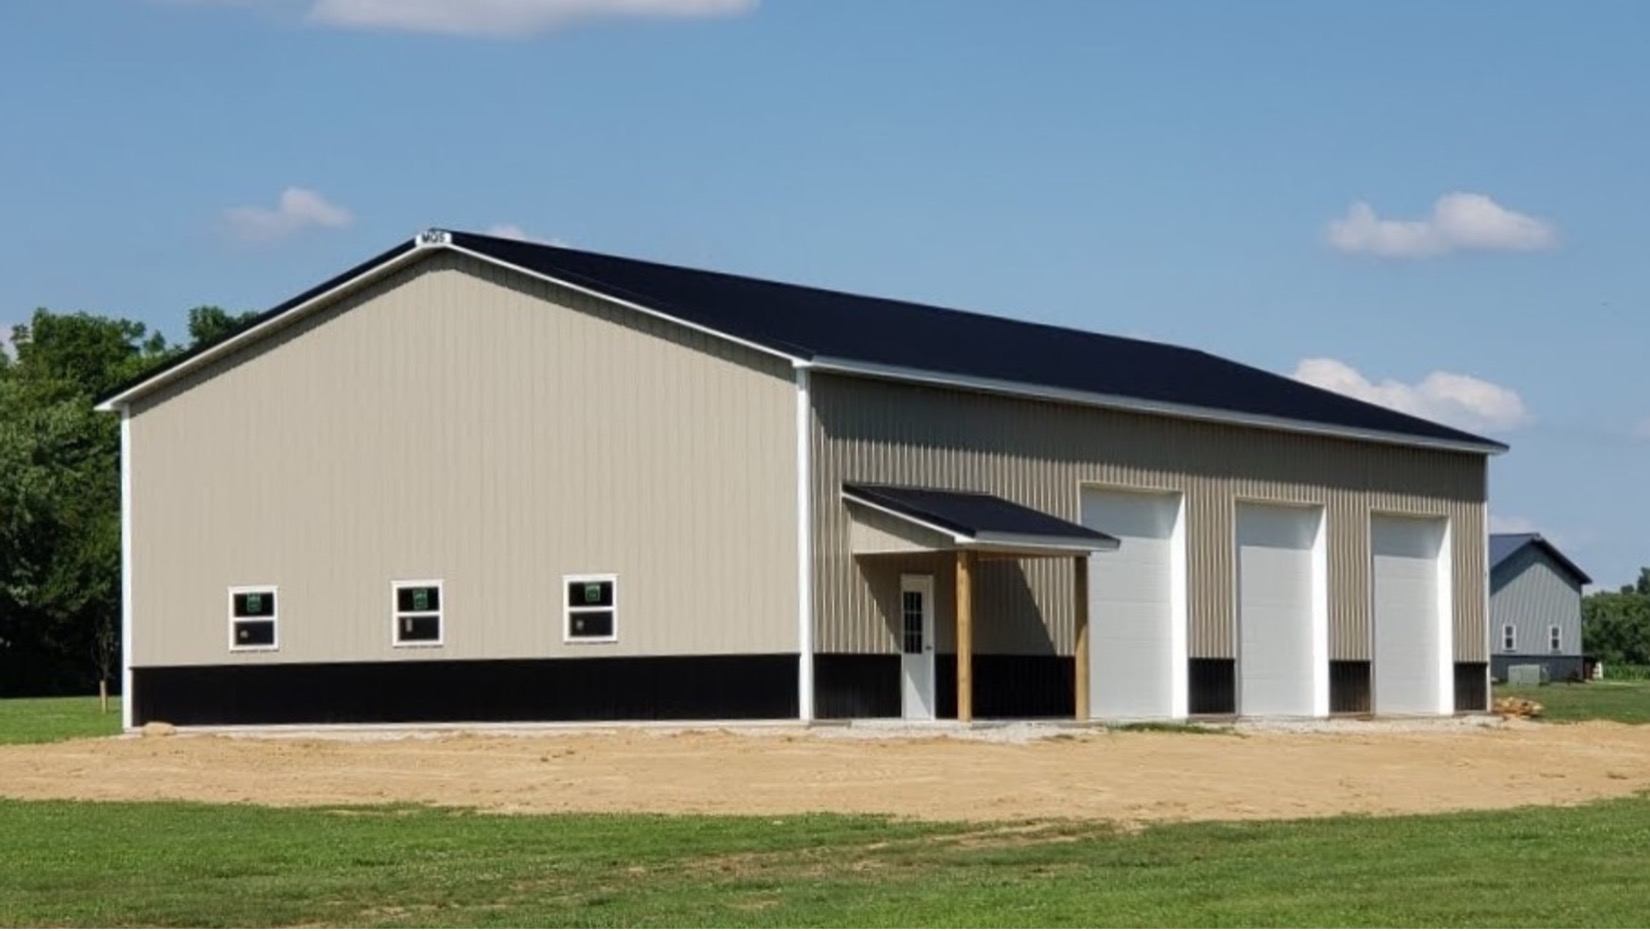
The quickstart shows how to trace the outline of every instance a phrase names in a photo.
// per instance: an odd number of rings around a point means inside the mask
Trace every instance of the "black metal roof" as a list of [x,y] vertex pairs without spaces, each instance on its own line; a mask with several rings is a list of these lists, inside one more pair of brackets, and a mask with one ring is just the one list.
[[988,542],[995,538],[1037,538],[1092,549],[1115,549],[1120,542],[1114,537],[990,494],[923,487],[844,483],[842,487],[845,496],[978,541]]
[[[632,304],[804,361],[828,360],[1026,386],[1320,426],[1332,432],[1352,431],[1501,450],[1504,444],[1193,349],[888,299],[789,284],[465,232],[444,233],[455,247]],[[385,253],[265,313],[246,326],[253,327],[406,252],[410,244]],[[203,346],[116,390],[111,397],[186,363],[214,346]]]
[[1458,443],[1501,447],[1501,443],[1339,394],[1194,349],[918,304],[623,258],[522,241],[453,232],[454,244],[496,259],[616,297],[806,360],[824,357],[1270,417]]
[[1519,533],[1515,534],[1491,534],[1489,541],[1489,560],[1492,571],[1526,546],[1533,545],[1545,552],[1561,569],[1568,572],[1583,585],[1592,584],[1592,579],[1574,563],[1539,533]]

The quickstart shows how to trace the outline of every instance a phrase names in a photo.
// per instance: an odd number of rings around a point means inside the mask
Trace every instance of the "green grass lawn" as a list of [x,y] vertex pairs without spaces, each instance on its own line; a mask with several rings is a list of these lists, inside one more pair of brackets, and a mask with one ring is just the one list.
[[119,733],[121,720],[119,700],[111,697],[109,713],[101,713],[98,697],[84,697],[0,700],[0,744],[40,743],[82,737],[108,736]]
[[1230,925],[1642,926],[1650,916],[1650,884],[1643,881],[1650,844],[1650,799],[1632,798],[1573,808],[1439,816],[1160,826],[1131,834],[1092,824],[992,827],[894,822],[864,817],[507,816],[424,808],[316,810],[231,806],[0,801],[0,925],[523,925],[853,926]]
[[1568,722],[1602,719],[1634,724],[1650,723],[1650,681],[1607,680],[1575,684],[1559,682],[1537,687],[1511,688],[1504,685],[1494,686],[1494,698],[1513,697],[1534,700],[1544,705],[1543,721]]

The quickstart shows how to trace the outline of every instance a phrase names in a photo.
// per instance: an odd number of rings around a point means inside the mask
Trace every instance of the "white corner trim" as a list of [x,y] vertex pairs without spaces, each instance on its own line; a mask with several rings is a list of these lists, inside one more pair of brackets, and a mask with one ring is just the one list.
[[814,640],[813,603],[814,577],[812,536],[813,532],[812,498],[813,484],[811,448],[811,422],[812,410],[810,373],[807,367],[798,364],[795,368],[796,396],[795,423],[796,433],[797,583],[796,588],[798,601],[797,618],[799,656],[798,681],[798,718],[806,723],[815,719],[814,696]]
[[1503,447],[1420,437],[1257,414],[1250,414],[1205,407],[1045,386],[1021,382],[961,375],[819,356],[810,363],[817,371],[953,388],[1164,416],[1404,446],[1493,455],[1507,452]]
[[133,573],[133,530],[131,412],[126,405],[119,407],[120,418],[121,548],[121,703],[122,730],[129,731],[134,729],[133,672]]

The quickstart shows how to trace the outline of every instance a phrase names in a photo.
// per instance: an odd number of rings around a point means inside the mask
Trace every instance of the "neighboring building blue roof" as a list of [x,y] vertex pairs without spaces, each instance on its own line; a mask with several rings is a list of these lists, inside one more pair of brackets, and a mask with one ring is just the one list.
[[1500,565],[1526,546],[1533,545],[1544,551],[1555,563],[1575,577],[1583,585],[1592,584],[1592,579],[1552,544],[1538,533],[1520,533],[1516,534],[1491,534],[1489,540],[1489,565],[1492,570]]
[[[668,315],[690,324],[803,361],[848,363],[865,368],[949,376],[985,384],[1018,384],[1056,392],[1127,399],[1170,408],[1195,409],[1253,418],[1469,447],[1487,453],[1506,449],[1504,444],[1194,349],[918,304],[782,283],[463,232],[432,234],[474,254]],[[188,352],[116,389],[105,403],[158,379],[251,329],[405,255],[412,244],[395,248],[260,315],[234,334]]]
[[846,497],[983,542],[1005,537],[1047,539],[1095,549],[1116,549],[1120,542],[1114,537],[993,495],[933,488],[846,483],[841,486]]

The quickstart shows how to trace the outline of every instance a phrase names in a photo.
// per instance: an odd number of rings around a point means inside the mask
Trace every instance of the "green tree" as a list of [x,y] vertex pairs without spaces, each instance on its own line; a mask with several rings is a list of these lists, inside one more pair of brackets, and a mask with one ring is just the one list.
[[119,649],[120,574],[119,423],[115,417],[92,411],[95,400],[172,353],[162,337],[136,322],[81,313],[59,314],[43,309],[13,331],[13,359],[0,360],[0,676],[0,688],[9,691],[57,691],[82,688],[111,675]]
[[1650,568],[1644,568],[1635,584],[1623,585],[1617,592],[1596,592],[1585,597],[1582,604],[1583,642],[1588,652],[1599,657],[1608,667],[1612,664],[1650,665]]
[[196,345],[214,342],[245,326],[258,314],[254,311],[233,314],[220,307],[211,305],[202,305],[190,309],[188,313],[188,330],[192,343]]

